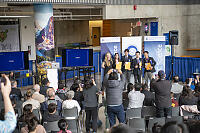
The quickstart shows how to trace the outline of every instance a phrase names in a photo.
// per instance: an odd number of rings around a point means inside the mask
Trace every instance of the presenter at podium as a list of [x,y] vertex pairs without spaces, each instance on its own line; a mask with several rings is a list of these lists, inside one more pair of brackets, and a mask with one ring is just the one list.
[[140,83],[141,85],[141,81],[142,69],[142,58],[140,58],[140,53],[138,50],[135,54],[136,56],[137,57],[133,59],[132,64],[133,71],[135,83]]
[[124,53],[126,55],[122,56],[122,61],[121,59],[122,63],[122,71],[124,75],[126,80],[126,84],[124,89],[126,90],[126,86],[129,82],[130,84],[131,70],[131,64],[132,58],[129,54],[129,50],[127,48],[126,50],[125,48]]
[[144,51],[144,56],[145,58],[143,60],[143,64],[142,62],[144,69],[145,67],[144,74],[145,84],[149,85],[148,84],[148,80],[152,81],[151,80],[153,75],[153,72],[157,71],[155,69],[155,67],[156,63],[154,59],[152,58],[154,57],[149,57],[149,52],[148,51]]

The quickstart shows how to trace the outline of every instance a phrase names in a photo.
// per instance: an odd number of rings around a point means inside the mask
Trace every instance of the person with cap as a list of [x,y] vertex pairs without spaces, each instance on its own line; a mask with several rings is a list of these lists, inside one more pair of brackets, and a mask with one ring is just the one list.
[[62,109],[71,109],[75,107],[78,109],[78,113],[79,113],[81,109],[79,103],[75,100],[73,100],[74,96],[74,91],[71,90],[66,93],[67,98],[68,99],[64,101],[62,105]]
[[149,52],[148,51],[144,51],[144,57],[146,58],[144,58],[142,63],[143,67],[145,70],[144,69],[144,74],[145,84],[149,85],[148,84],[148,80],[152,81],[151,80],[153,75],[153,72],[157,71],[155,69],[156,62],[153,57],[149,57]]
[[167,117],[171,116],[171,105],[172,103],[170,95],[171,93],[171,89],[172,85],[171,85],[170,81],[166,80],[165,78],[165,74],[163,70],[160,70],[158,73],[158,80],[152,83],[153,87],[155,91],[155,98],[156,112],[156,116],[159,117]]

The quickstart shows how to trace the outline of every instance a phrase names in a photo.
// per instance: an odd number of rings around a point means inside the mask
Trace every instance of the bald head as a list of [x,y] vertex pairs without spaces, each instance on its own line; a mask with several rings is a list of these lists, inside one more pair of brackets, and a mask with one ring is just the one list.
[[36,83],[33,87],[34,91],[39,92],[40,90],[40,86],[37,84]]

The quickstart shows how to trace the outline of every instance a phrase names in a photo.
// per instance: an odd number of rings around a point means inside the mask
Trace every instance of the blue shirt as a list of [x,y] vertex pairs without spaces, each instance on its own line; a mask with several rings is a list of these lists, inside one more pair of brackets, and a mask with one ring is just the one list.
[[11,133],[15,130],[16,124],[17,122],[16,117],[14,113],[15,112],[7,112],[5,115],[5,120],[4,121],[0,121],[0,133]]

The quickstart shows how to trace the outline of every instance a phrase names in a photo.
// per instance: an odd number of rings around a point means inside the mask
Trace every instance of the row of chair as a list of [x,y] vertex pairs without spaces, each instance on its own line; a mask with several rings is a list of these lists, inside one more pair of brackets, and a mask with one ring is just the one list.
[[145,132],[147,131],[148,133],[152,133],[152,128],[156,122],[159,125],[163,126],[164,124],[172,121],[176,121],[178,123],[182,123],[183,121],[183,117],[181,116],[173,116],[175,117],[167,118],[164,117],[160,118],[150,118],[150,119],[146,121],[145,118],[130,118],[128,121],[128,123],[129,127],[130,127],[137,131],[138,132]]

